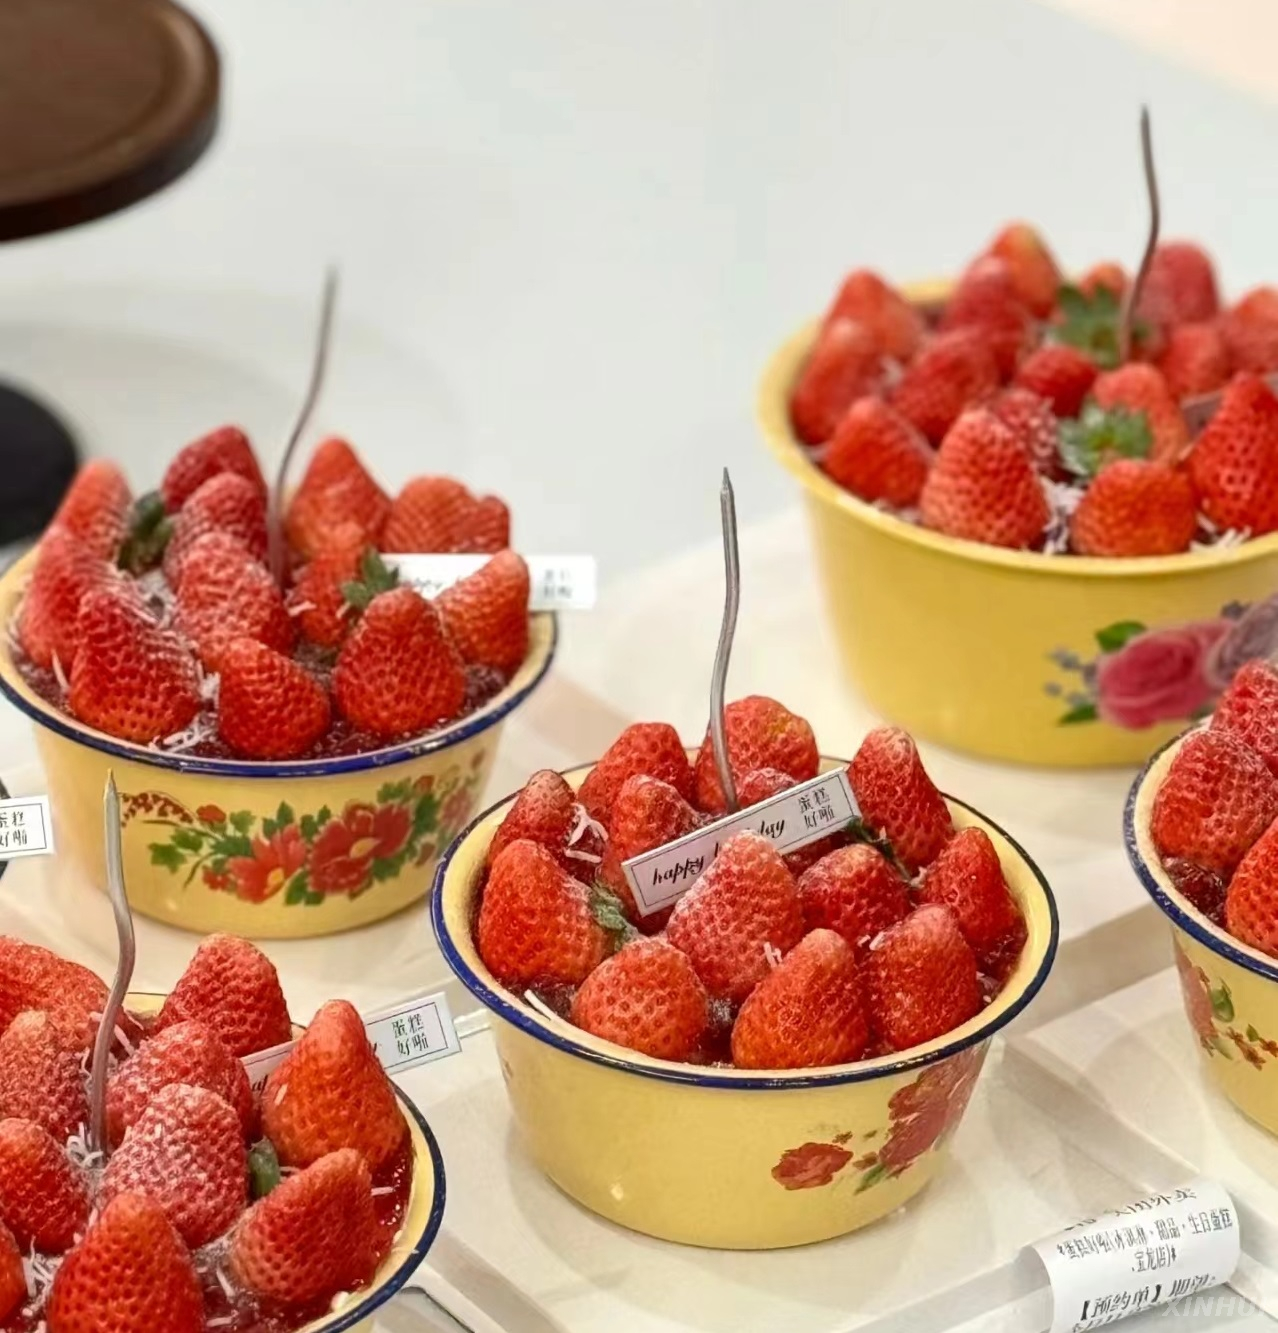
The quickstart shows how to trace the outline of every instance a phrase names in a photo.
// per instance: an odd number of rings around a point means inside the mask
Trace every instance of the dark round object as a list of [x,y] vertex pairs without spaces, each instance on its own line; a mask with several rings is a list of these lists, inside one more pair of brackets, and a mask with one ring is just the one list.
[[215,47],[198,21],[168,0],[2,0],[0,7],[0,241],[42,234],[90,221],[126,207],[162,189],[186,171],[203,154],[216,129],[219,95],[219,62]]
[[49,523],[74,475],[78,461],[76,443],[66,426],[47,408],[26,394],[0,384],[0,477],[6,479],[0,493],[0,548],[37,537]]

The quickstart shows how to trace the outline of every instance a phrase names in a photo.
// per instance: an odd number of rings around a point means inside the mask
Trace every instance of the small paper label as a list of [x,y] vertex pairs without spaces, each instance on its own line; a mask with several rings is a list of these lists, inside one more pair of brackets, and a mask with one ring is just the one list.
[[0,861],[54,852],[54,843],[49,798],[42,795],[9,799],[0,801]]
[[1053,1315],[1050,1333],[1083,1333],[1227,1282],[1237,1269],[1241,1250],[1238,1218],[1229,1195],[1220,1184],[1202,1177],[1183,1187],[1152,1195],[1085,1221],[1033,1246],[1046,1267],[1052,1292]]
[[676,841],[623,862],[622,867],[641,913],[646,916],[677,901],[717,856],[723,840],[748,829],[766,837],[781,852],[789,852],[839,830],[861,814],[845,770],[839,769],[790,788],[770,799],[723,818]]
[[[582,610],[591,609],[595,604],[597,592],[597,569],[594,557],[575,555],[525,556],[530,574],[530,611]],[[426,597],[431,598],[481,568],[491,559],[489,555],[413,554],[388,554],[383,557],[388,565],[398,571],[401,580]]]

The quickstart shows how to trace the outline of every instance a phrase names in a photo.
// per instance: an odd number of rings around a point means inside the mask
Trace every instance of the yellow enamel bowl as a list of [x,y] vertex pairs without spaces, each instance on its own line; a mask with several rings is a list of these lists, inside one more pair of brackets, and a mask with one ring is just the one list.
[[[50,796],[59,854],[68,855],[90,882],[100,884],[104,855],[101,803],[107,771],[112,769],[122,798],[124,867],[130,900],[136,912],[200,934],[221,931],[256,939],[318,936],[344,931],[385,918],[426,896],[438,855],[474,815],[491,770],[504,721],[544,679],[555,652],[557,629],[553,615],[533,616],[529,655],[512,681],[484,707],[456,723],[418,739],[360,755],[274,763],[179,756],[112,738],[55,709],[29,686],[17,668],[8,635],[0,643],[0,692],[32,719]],[[34,558],[33,552],[0,577],[0,624],[10,624]]]
[[[396,1087],[396,1095],[409,1128],[413,1157],[413,1180],[401,1228],[371,1284],[349,1295],[337,1311],[301,1326],[296,1333],[373,1333],[375,1312],[405,1286],[428,1252],[441,1226],[446,1198],[446,1182],[442,1155],[433,1133],[418,1107]],[[142,992],[128,994],[128,1007],[143,1014],[158,1012],[166,996],[161,994]]]
[[[920,737],[983,757],[1053,766],[1138,764],[1207,708],[1244,655],[1266,656],[1278,646],[1278,606],[1269,601],[1278,587],[1278,533],[1232,547],[1167,557],[1108,559],[1013,551],[939,535],[860,500],[827,477],[791,430],[789,397],[817,333],[813,323],[781,345],[764,372],[757,403],[761,429],[775,456],[801,483],[828,614],[847,675],[874,710]],[[918,302],[944,294],[943,284],[909,291]]]
[[1124,834],[1129,859],[1146,891],[1168,920],[1187,1022],[1210,1079],[1241,1112],[1272,1134],[1278,1134],[1278,961],[1246,945],[1204,916],[1179,892],[1163,868],[1149,831],[1154,798],[1183,740],[1183,736],[1154,756],[1134,782],[1125,807]]
[[[723,1249],[770,1249],[804,1244],[852,1232],[891,1212],[920,1192],[942,1167],[993,1035],[1031,1002],[1047,975],[1056,951],[1058,928],[1055,902],[1039,870],[1010,836],[961,802],[948,801],[957,826],[976,825],[989,832],[1028,924],[1028,942],[1007,986],[981,1015],[945,1036],[905,1053],[849,1065],[766,1074],[666,1062],[601,1040],[561,1020],[551,1022],[497,982],[478,955],[471,936],[483,865],[490,840],[512,802],[508,799],[479,817],[447,852],[437,871],[432,906],[434,928],[442,953],[460,980],[488,1011],[515,1121],[532,1158],[551,1180],[583,1206],[622,1226],[665,1240]],[[564,775],[577,787],[589,768]],[[844,763],[824,760],[827,771]]]

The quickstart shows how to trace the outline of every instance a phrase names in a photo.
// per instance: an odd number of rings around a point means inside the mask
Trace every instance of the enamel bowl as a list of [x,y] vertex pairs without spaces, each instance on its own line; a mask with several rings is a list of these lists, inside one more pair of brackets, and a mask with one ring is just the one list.
[[[0,643],[0,692],[32,719],[48,786],[60,854],[68,855],[90,883],[99,884],[104,855],[101,803],[107,774],[112,769],[122,798],[124,870],[131,904],[139,913],[201,934],[220,931],[258,939],[327,935],[378,921],[425,897],[439,854],[473,815],[488,779],[505,720],[543,680],[554,656],[557,630],[553,615],[532,616],[530,649],[524,664],[506,688],[477,712],[421,738],[361,755],[275,763],[179,756],[110,737],[55,709],[29,686],[17,669],[7,634]],[[0,623],[9,624],[35,557],[33,551],[0,577]]]
[[[582,1205],[615,1223],[661,1239],[724,1249],[770,1249],[803,1244],[849,1233],[893,1211],[920,1192],[943,1165],[994,1034],[1025,1008],[1041,987],[1055,956],[1058,928],[1055,903],[1040,870],[1005,832],[959,801],[948,801],[956,826],[976,825],[988,831],[1027,919],[1028,940],[1017,968],[996,1000],[969,1024],[910,1052],[849,1065],[765,1074],[660,1061],[594,1037],[562,1020],[549,1021],[496,981],[477,954],[471,932],[488,843],[512,803],[512,797],[479,816],[444,856],[436,874],[431,916],[441,951],[456,975],[488,1011],[515,1122],[530,1155],[551,1180]],[[590,768],[565,774],[578,787]],[[845,762],[827,758],[826,772]]]

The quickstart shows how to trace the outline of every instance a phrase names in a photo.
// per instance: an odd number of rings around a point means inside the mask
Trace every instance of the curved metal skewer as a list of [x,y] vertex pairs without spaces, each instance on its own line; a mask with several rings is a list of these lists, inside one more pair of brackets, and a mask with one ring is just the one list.
[[91,1148],[102,1153],[104,1158],[108,1152],[106,1102],[106,1089],[109,1059],[115,1032],[134,971],[136,952],[134,926],[125,886],[122,856],[120,802],[112,771],[108,771],[104,803],[104,817],[108,892],[113,909],[118,941],[118,959],[115,975],[93,1047],[90,1082]]
[[739,548],[734,494],[729,474],[725,467],[721,492],[721,518],[723,533],[725,571],[725,603],[712,677],[710,703],[710,728],[713,752],[719,778],[729,812],[738,810],[738,801],[728,753],[725,717],[725,689],[739,606],[740,590]]
[[1149,206],[1150,221],[1148,234],[1140,265],[1124,301],[1119,329],[1119,349],[1121,361],[1130,359],[1133,323],[1160,233],[1161,216],[1159,192],[1153,154],[1150,118],[1148,108],[1143,106],[1141,110],[1140,129],[1142,161]]

